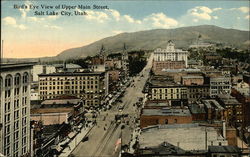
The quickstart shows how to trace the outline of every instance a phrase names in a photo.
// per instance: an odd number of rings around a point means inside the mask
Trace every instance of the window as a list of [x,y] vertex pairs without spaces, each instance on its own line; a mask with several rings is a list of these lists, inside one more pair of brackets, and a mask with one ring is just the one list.
[[26,136],[22,138],[22,145],[26,145],[27,142],[26,137]]
[[23,127],[22,132],[23,137],[25,134],[26,136],[27,131],[26,133],[26,127]]
[[9,112],[10,110],[10,102],[6,103],[5,104],[5,112]]
[[22,116],[25,116],[27,113],[27,108],[25,107],[26,108],[22,108]]
[[26,71],[23,75],[23,83],[28,83],[28,78],[29,80],[28,74]]
[[6,125],[5,128],[5,134],[9,134],[10,132],[10,125]]
[[18,119],[19,117],[19,111],[14,111],[14,119]]
[[17,151],[18,149],[18,141],[14,143],[14,151]]
[[15,141],[19,139],[19,131],[16,131],[14,134],[14,139]]
[[22,124],[25,125],[27,124],[27,120],[25,116],[22,120]]
[[17,122],[14,122],[14,130],[17,130],[19,127],[19,121],[15,121]]
[[10,144],[10,136],[9,135],[5,137],[4,140],[4,145],[6,146]]
[[174,119],[174,123],[177,123],[177,119]]
[[8,147],[4,149],[4,152],[5,156],[9,156],[10,154],[10,147],[8,145]]
[[5,117],[5,123],[8,123],[10,120],[10,114],[6,114]]

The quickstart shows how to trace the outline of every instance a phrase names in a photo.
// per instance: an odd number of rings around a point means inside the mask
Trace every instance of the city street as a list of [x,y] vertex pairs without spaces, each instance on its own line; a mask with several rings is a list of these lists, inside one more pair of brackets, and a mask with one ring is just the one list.
[[[130,86],[126,89],[124,96],[122,99],[122,103],[118,103],[114,104],[110,110],[101,113],[96,117],[97,125],[88,133],[89,140],[84,142],[80,142],[80,144],[73,150],[72,155],[79,157],[98,157],[102,156],[115,157],[119,156],[121,148],[120,143],[123,145],[129,145],[132,135],[134,131],[138,127],[135,122],[139,115],[139,112],[136,105],[134,105],[139,99],[141,97],[143,98],[144,96],[142,92],[144,85],[149,76],[149,73],[152,66],[153,55],[151,55],[149,59],[147,64],[138,76],[134,77],[134,82],[132,82]],[[125,121],[129,121],[124,124],[122,119],[121,124],[115,122],[115,115],[120,114],[129,114]],[[119,106],[124,106],[123,111],[119,110]],[[122,130],[121,128],[123,124],[125,126]],[[121,141],[119,143],[119,139],[122,135]],[[134,85],[132,88],[132,83]]]

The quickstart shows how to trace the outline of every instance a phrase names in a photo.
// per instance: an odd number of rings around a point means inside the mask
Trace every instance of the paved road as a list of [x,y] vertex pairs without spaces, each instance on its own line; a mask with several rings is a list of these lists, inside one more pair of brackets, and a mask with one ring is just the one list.
[[[100,113],[97,118],[97,125],[88,133],[89,140],[85,142],[81,142],[74,150],[72,153],[74,156],[81,157],[118,157],[120,150],[120,146],[116,148],[116,142],[117,144],[121,135],[122,135],[121,141],[123,145],[128,144],[131,139],[131,135],[136,126],[134,120],[136,118],[139,116],[139,112],[134,104],[138,101],[138,97],[142,97],[144,96],[142,92],[145,83],[148,78],[150,69],[151,69],[153,56],[151,55],[149,59],[147,64],[140,74],[144,76],[142,77],[138,76],[134,78],[134,83],[135,87],[128,87],[122,99],[123,103],[118,103],[113,106],[111,110]],[[125,124],[125,128],[121,131],[121,124],[116,124],[114,121],[116,114],[122,114],[118,109],[120,105],[124,105],[124,109],[123,109],[122,113],[129,114],[129,126]]]

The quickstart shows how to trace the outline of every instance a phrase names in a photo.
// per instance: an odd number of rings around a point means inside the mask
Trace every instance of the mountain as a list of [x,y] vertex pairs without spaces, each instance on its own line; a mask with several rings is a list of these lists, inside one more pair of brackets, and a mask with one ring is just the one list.
[[232,29],[227,29],[211,25],[202,25],[200,26],[183,27],[174,29],[158,29],[143,31],[128,33],[123,33],[113,36],[105,38],[85,46],[76,48],[73,48],[65,50],[56,56],[54,57],[48,57],[40,58],[41,61],[46,61],[63,60],[73,58],[79,58],[89,56],[93,56],[97,54],[100,50],[102,45],[104,45],[106,53],[115,53],[122,52],[124,43],[126,43],[127,49],[128,51],[135,50],[153,50],[157,48],[162,48],[166,47],[167,41],[172,40],[175,44],[177,48],[188,48],[192,44],[196,42],[199,35],[201,35],[201,37],[204,42],[217,43],[221,43],[229,46],[230,45],[237,47],[241,49],[249,49],[250,43],[249,35],[249,31],[244,31]]
[[226,45],[232,45],[236,47],[245,49],[249,48],[250,42],[249,35],[249,31],[244,31],[232,29],[227,29],[211,25],[203,25],[201,26],[184,27],[173,29],[159,29],[129,33],[123,33],[113,36],[102,39],[86,46],[76,48],[68,49],[62,52],[55,57],[58,59],[65,59],[83,57],[96,55],[100,50],[102,43],[105,48],[107,53],[113,53],[122,52],[123,44],[126,43],[128,51],[133,50],[153,50],[157,48],[165,48],[168,40],[173,40],[177,48],[188,48],[192,44],[196,42],[200,34],[204,42],[218,43],[222,43]]

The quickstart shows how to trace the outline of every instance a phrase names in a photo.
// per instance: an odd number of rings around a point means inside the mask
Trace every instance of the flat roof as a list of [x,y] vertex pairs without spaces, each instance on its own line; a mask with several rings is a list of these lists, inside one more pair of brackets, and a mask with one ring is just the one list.
[[59,108],[43,108],[31,109],[31,115],[39,114],[54,113],[69,113],[75,110],[74,109],[73,107],[61,107]]
[[167,107],[166,108],[158,109],[146,109],[146,108],[142,110],[142,116],[191,116],[191,114],[189,110],[189,109],[172,108]]
[[30,68],[36,63],[34,62],[25,62],[23,63],[1,63],[0,66],[1,71],[8,71],[19,68]]
[[62,73],[57,73],[43,74],[39,74],[39,77],[48,76],[91,76],[104,74],[104,72],[60,72]]
[[164,69],[161,71],[168,72],[177,72],[175,73],[184,72],[201,72],[201,70],[199,69],[193,69],[189,68],[191,69]]
[[207,137],[208,145],[211,145],[212,140],[214,145],[219,145],[219,141],[223,145],[228,145],[227,140],[224,140],[222,136],[218,134],[218,130],[212,127],[200,126],[199,125],[195,123],[196,124],[175,124],[161,125],[153,127],[142,129],[141,135],[139,137],[139,141],[140,149],[153,147],[160,145],[164,141],[169,143],[175,146],[179,146],[181,149],[186,150],[205,150],[205,142],[206,140],[205,133],[207,133]]
[[150,102],[146,102],[145,106],[168,106],[169,104],[169,102],[160,102],[154,101],[156,102],[148,101]]
[[51,100],[45,100],[40,104],[45,105],[49,105],[54,104],[52,105],[63,104],[73,104],[77,105],[81,100],[82,99],[55,99]]
[[182,76],[182,78],[190,79],[194,78],[198,78],[203,79],[204,77],[203,76],[193,75],[190,75],[186,76]]

